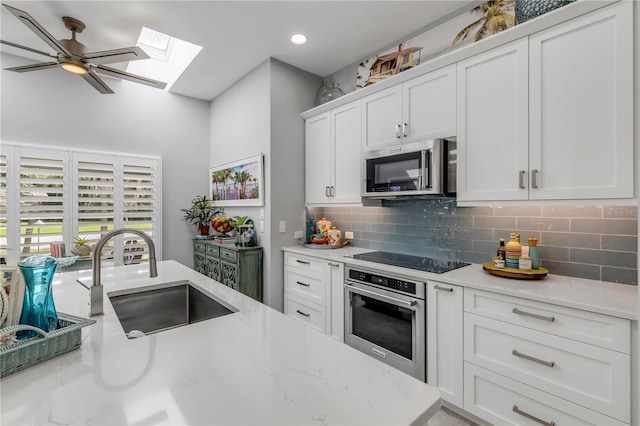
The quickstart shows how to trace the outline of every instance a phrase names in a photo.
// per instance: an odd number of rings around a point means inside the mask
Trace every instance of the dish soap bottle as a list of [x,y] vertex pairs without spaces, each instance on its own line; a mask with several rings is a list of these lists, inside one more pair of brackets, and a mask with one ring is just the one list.
[[519,268],[519,259],[521,256],[522,247],[520,241],[520,235],[516,233],[510,233],[510,241],[506,243],[505,248],[505,261],[507,267],[515,268]]
[[529,252],[529,256],[531,259],[531,269],[536,270],[540,269],[540,264],[539,257],[537,251],[537,238],[528,238]]

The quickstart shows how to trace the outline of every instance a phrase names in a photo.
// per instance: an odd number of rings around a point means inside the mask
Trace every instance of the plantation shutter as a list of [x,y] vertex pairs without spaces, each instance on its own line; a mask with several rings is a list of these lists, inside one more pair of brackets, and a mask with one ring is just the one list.
[[[158,187],[157,183],[159,179],[158,168],[158,162],[154,160],[135,159],[129,158],[123,161],[123,178],[122,186],[123,190],[122,211],[123,226],[127,228],[133,228],[144,231],[157,241],[157,232],[159,200]],[[133,235],[127,235],[125,241],[125,263],[137,263],[142,260],[147,260],[149,253],[148,247],[144,240]]]
[[6,263],[8,242],[7,227],[7,197],[8,199],[7,190],[7,154],[3,151],[0,155],[0,259]]
[[[155,244],[157,258],[162,259],[160,211],[161,207],[161,159],[155,158],[40,148],[8,143],[3,143],[0,155],[0,258],[14,265],[22,258],[35,254],[51,254],[50,243],[61,242],[66,246],[66,256],[72,256],[73,240],[77,237],[87,238],[89,245],[94,245],[103,235],[114,229],[125,227],[138,229],[150,235]],[[101,252],[102,258],[115,258],[116,263],[137,263],[148,260],[148,248],[143,239],[134,234],[114,237]]]
[[19,228],[20,232],[19,243],[19,257],[21,258],[40,253],[46,254],[50,253],[50,243],[56,241],[62,242],[64,238],[63,230],[68,228],[69,222],[67,194],[69,174],[69,154],[63,151],[27,149],[20,149],[19,166]]
[[[74,223],[74,238],[86,239],[88,244],[93,245],[106,233],[114,229],[116,220],[115,207],[116,187],[115,183],[116,167],[113,155],[100,155],[84,153],[74,153],[74,183],[75,191],[73,199],[73,204],[75,208]],[[109,241],[108,246],[113,247],[115,242]],[[108,251],[104,249],[103,254]]]

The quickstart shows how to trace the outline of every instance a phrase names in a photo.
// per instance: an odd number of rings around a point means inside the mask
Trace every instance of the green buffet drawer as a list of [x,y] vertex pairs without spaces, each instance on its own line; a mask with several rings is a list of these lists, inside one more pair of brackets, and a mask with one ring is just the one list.
[[220,248],[220,257],[227,260],[231,261],[235,261],[237,256],[237,255],[236,251],[228,250],[229,249]]

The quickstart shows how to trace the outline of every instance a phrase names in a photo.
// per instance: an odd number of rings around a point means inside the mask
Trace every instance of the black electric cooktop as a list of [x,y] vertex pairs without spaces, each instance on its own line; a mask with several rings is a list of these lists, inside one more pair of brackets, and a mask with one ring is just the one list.
[[440,274],[446,272],[469,265],[468,263],[425,257],[380,251],[352,255],[354,259],[362,260],[402,267],[428,272]]

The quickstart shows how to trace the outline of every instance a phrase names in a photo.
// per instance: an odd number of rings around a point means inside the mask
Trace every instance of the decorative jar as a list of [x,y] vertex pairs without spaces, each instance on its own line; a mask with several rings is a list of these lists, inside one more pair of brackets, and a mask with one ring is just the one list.
[[520,24],[534,18],[553,10],[571,3],[576,0],[515,0],[515,11],[516,23]]

